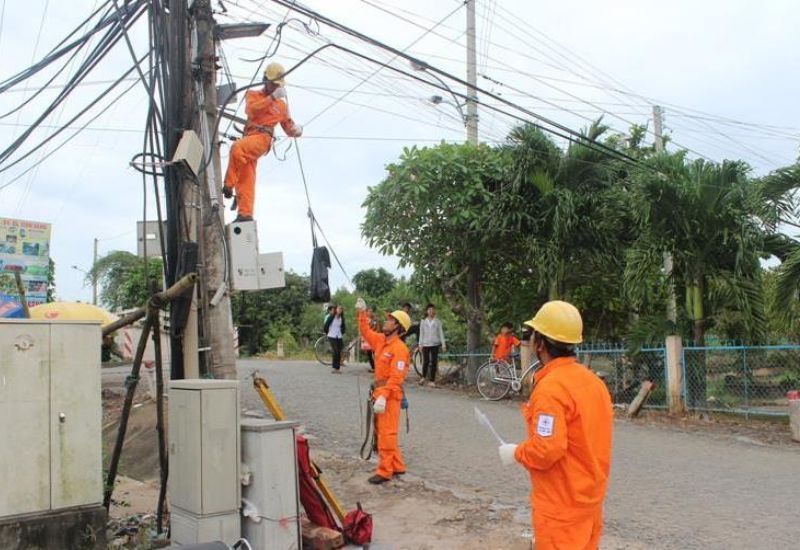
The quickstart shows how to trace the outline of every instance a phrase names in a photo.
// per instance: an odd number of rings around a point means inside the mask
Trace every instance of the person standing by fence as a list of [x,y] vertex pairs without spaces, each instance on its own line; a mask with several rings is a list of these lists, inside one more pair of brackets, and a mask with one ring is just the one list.
[[423,381],[428,380],[430,385],[435,387],[435,383],[438,366],[438,357],[440,348],[446,352],[446,344],[441,321],[436,316],[436,310],[434,304],[429,303],[426,308],[426,318],[422,320],[419,326],[419,345],[422,350],[423,364]]
[[343,307],[339,305],[334,309],[334,313],[327,318],[324,326],[324,330],[328,338],[330,344],[332,355],[332,373],[340,373],[343,344],[343,338],[346,331],[346,326]]

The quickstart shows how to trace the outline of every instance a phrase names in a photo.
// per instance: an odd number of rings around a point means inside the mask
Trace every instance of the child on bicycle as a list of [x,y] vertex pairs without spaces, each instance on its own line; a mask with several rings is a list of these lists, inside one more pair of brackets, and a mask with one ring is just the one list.
[[501,326],[500,330],[495,339],[493,345],[492,359],[496,361],[504,361],[511,364],[511,354],[515,346],[519,346],[521,342],[512,332],[512,323],[505,322]]

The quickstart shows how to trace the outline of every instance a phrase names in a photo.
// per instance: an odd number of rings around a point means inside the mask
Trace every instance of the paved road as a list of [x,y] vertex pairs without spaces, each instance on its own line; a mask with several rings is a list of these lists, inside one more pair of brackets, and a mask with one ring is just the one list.
[[[607,510],[607,530],[619,538],[645,544],[651,548],[709,549],[798,548],[800,537],[800,494],[797,483],[800,472],[800,449],[765,447],[733,439],[636,425],[619,420],[615,429],[614,460]],[[504,468],[499,464],[493,439],[473,420],[473,405],[478,404],[490,417],[508,441],[519,441],[525,434],[516,402],[489,403],[445,389],[428,389],[409,384],[408,394],[411,405],[411,432],[402,443],[409,471],[431,482],[522,506],[527,503],[528,477],[518,468]],[[371,379],[363,366],[346,367],[343,375],[329,375],[329,369],[311,363],[244,360],[238,365],[242,378],[257,370],[265,374],[288,415],[304,422],[310,432],[319,438],[314,445],[346,455],[356,455],[360,444],[359,387],[363,399]],[[250,384],[243,384],[244,409],[263,410]]]

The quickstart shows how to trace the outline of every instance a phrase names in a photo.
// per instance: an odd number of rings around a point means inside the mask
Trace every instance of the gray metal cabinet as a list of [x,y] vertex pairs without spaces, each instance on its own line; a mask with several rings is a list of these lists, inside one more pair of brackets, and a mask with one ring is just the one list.
[[47,322],[24,320],[1,320],[0,325],[0,440],[0,479],[4,479],[4,487],[0,494],[0,517],[58,509],[99,504],[102,500],[102,479],[100,349],[100,323]]
[[239,404],[238,381],[222,380],[183,380],[170,382],[169,407],[170,502],[172,509],[173,541],[182,544],[220,540],[231,542],[239,536],[240,481],[239,476]]

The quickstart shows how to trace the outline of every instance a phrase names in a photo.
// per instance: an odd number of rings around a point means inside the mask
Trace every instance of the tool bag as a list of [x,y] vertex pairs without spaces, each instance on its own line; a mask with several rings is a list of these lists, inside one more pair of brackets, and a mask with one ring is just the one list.
[[346,515],[343,524],[343,532],[347,540],[354,544],[363,545],[371,543],[372,539],[373,523],[371,514],[364,512],[360,502],[357,502],[357,509],[350,512]]
[[313,302],[329,302],[331,297],[330,288],[328,278],[328,271],[331,266],[331,262],[329,252],[325,246],[315,247],[313,251],[310,282],[310,297]]

